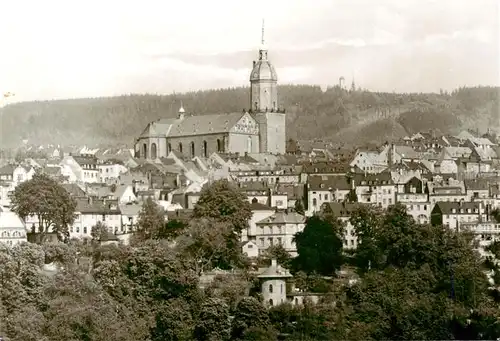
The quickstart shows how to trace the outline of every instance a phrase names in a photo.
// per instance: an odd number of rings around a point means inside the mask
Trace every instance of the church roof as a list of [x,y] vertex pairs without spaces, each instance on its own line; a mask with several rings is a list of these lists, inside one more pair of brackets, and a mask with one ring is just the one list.
[[228,133],[246,113],[240,112],[235,113],[209,114],[184,116],[177,118],[164,118],[150,123],[141,135],[141,137],[159,136],[170,137],[177,137],[212,134],[223,133]]
[[196,135],[200,135],[220,133],[226,133],[237,124],[244,114],[245,113],[240,112],[235,113],[219,114],[211,114],[192,116],[187,116],[181,119],[176,119],[167,136],[170,137],[178,137]]

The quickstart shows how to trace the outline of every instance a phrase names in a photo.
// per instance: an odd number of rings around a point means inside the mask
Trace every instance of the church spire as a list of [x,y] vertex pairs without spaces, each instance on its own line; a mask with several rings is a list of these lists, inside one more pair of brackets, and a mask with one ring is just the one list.
[[261,46],[263,47],[265,43],[264,37],[265,29],[265,21],[266,20],[262,19],[262,25],[261,40]]
[[265,45],[265,21],[266,20],[262,19],[261,36],[261,45],[259,51],[259,60],[266,60],[267,58],[267,49]]

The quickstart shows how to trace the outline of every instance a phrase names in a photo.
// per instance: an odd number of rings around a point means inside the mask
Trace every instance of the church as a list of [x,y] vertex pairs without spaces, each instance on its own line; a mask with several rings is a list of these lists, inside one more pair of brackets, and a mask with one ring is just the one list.
[[274,67],[268,59],[268,52],[262,37],[262,44],[259,50],[259,59],[253,62],[253,66],[250,76],[250,87],[249,110],[245,112],[194,115],[188,115],[181,105],[177,117],[161,119],[150,123],[136,140],[134,148],[136,157],[150,160],[165,157],[173,151],[192,158],[197,156],[207,158],[214,152],[225,153],[259,153],[284,154],[286,143],[286,118],[284,110],[280,110],[278,106],[277,75]]

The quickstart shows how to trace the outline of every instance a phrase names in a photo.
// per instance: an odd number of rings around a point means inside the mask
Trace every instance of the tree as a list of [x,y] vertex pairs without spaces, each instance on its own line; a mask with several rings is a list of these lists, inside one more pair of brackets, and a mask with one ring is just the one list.
[[224,299],[229,306],[231,313],[235,309],[240,300],[245,297],[248,296],[251,283],[243,276],[237,276],[232,274],[230,275],[217,275],[213,280],[209,287],[205,291],[206,294],[211,297],[221,298]]
[[348,193],[346,197],[347,202],[349,202],[353,203],[358,202],[358,198],[355,190],[353,189],[351,189]]
[[194,336],[197,341],[224,341],[229,340],[230,336],[231,326],[229,311],[229,307],[222,299],[210,298],[203,303],[194,331]]
[[270,266],[272,259],[276,259],[277,263],[284,267],[284,268],[291,269],[292,262],[292,258],[290,254],[283,246],[278,244],[271,246],[267,249],[265,251],[259,258],[259,263],[263,266]]
[[163,228],[165,224],[165,217],[163,209],[158,205],[149,197],[144,203],[138,217],[137,230],[138,239],[141,240],[156,239],[160,232]]
[[185,232],[187,226],[185,222],[180,220],[173,219],[173,220],[168,221],[167,223],[163,225],[158,234],[158,239],[174,240]]
[[39,173],[35,173],[32,179],[19,184],[14,191],[11,200],[12,210],[18,214],[21,218],[25,219],[29,216],[35,216],[38,218],[39,230],[34,232],[40,232],[42,243],[46,233],[51,231],[55,232],[60,240],[67,240],[69,236],[68,226],[74,223],[75,216],[76,202],[65,189],[54,180],[44,174]]
[[155,318],[155,324],[151,331],[151,341],[191,341],[192,337],[194,324],[190,311],[190,306],[184,299],[174,299],[168,301],[157,310]]
[[343,244],[343,227],[341,222],[337,220],[324,219],[316,215],[307,219],[306,225],[303,231],[297,233],[294,238],[297,248],[298,255],[293,261],[294,267],[296,271],[302,270],[308,273],[316,272],[321,275],[330,276],[334,274],[335,270],[339,269],[343,262],[342,248]]
[[306,214],[305,213],[304,205],[303,202],[303,198],[299,198],[295,201],[295,205],[294,207],[296,212],[302,215]]
[[232,225],[209,218],[193,219],[184,235],[179,238],[178,243],[178,247],[185,256],[186,260],[198,274],[216,267],[223,269],[231,269],[241,266],[243,262],[243,257],[241,249],[239,246],[239,236],[233,230]]
[[359,272],[367,272],[372,266],[375,267],[382,262],[382,251],[377,245],[377,235],[379,227],[381,223],[380,221],[382,213],[375,208],[366,206],[359,206],[351,215],[350,222],[353,227],[358,243],[355,253],[354,260]]
[[94,241],[99,241],[107,237],[109,230],[105,223],[98,221],[96,225],[92,226],[91,231],[91,236]]
[[230,223],[234,230],[239,234],[244,229],[248,227],[248,222],[252,215],[250,204],[245,195],[241,192],[232,184],[227,179],[216,181],[202,190],[200,197],[194,208],[193,216],[196,218],[213,218],[220,221]]
[[270,322],[268,313],[262,304],[255,297],[245,297],[237,305],[232,324],[232,335],[233,339],[248,340],[248,336],[258,332],[260,334],[264,331],[269,337],[272,326]]

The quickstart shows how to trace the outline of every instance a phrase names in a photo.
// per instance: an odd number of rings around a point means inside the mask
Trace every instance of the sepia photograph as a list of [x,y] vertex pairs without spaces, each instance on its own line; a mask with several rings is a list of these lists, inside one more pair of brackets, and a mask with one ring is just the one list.
[[500,340],[500,0],[186,0],[180,1],[140,0],[15,0],[0,3],[0,341],[247,341]]

